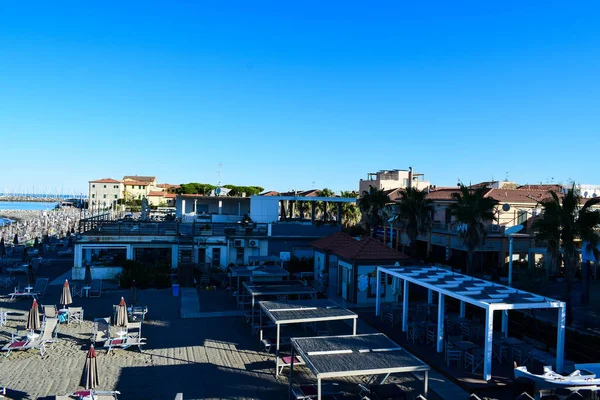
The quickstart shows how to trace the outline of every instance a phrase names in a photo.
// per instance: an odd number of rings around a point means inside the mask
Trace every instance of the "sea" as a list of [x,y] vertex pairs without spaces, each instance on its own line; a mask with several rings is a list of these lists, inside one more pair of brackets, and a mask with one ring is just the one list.
[[[50,210],[54,209],[58,203],[56,202],[38,202],[16,201],[0,201],[0,214],[5,210],[21,210],[19,211],[28,210],[39,211]],[[8,225],[15,221],[7,218],[0,217],[0,226]]]

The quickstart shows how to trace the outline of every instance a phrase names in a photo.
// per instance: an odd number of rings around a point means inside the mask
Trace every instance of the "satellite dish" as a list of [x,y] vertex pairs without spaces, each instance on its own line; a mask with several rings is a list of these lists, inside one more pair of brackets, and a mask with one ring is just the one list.
[[503,211],[507,212],[509,211],[511,207],[510,208],[510,204],[506,203],[502,205],[502,207]]
[[217,188],[216,191],[215,190],[217,196],[219,196],[221,193],[221,188]]
[[517,233],[523,229],[524,228],[523,225],[516,225],[506,229],[505,232],[506,235],[511,235]]

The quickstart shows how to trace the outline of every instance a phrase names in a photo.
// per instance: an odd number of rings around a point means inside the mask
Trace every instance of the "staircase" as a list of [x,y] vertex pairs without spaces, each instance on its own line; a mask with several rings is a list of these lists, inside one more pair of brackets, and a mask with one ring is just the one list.
[[193,246],[191,245],[179,245],[178,254],[178,261],[180,264],[183,263],[192,263],[193,261]]

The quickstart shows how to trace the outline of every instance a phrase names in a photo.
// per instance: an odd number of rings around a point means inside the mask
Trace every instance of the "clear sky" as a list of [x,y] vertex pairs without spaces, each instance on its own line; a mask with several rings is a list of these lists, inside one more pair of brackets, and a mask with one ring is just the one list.
[[160,182],[177,183],[196,181],[217,184],[217,165],[221,162],[221,182],[280,190],[330,187],[335,190],[358,189],[358,180],[377,170],[412,167],[438,186],[496,178],[527,183],[573,181],[599,184],[600,106],[600,2],[528,1],[417,2],[289,1],[220,1],[77,1],[3,2],[0,8],[0,189],[87,192],[87,180],[128,175],[156,175]]

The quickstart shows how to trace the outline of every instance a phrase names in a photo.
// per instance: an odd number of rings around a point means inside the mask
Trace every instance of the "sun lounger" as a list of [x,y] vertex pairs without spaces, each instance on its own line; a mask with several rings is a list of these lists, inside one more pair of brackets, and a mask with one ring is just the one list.
[[121,393],[118,391],[109,391],[87,390],[82,390],[84,391],[79,391],[72,394],[71,395],[57,396],[54,397],[55,400],[80,400],[86,398],[98,400],[118,400],[118,397]]
[[73,255],[73,249],[69,248],[65,250],[59,250],[57,253],[58,257],[67,256]]
[[102,285],[102,279],[92,279],[91,286],[89,293],[89,297],[101,297]]
[[26,264],[23,264],[19,265],[15,265],[14,267],[10,267],[6,268],[6,270],[9,274],[10,275],[13,273],[25,273],[25,275],[28,271],[28,265]]
[[2,326],[6,325],[7,321],[7,311],[3,310],[0,309],[0,326]]
[[12,351],[21,350],[38,349],[43,357],[50,344],[54,343],[57,334],[58,320],[57,318],[46,318],[42,326],[42,334],[31,340],[27,336],[23,337],[12,336],[11,342],[6,344],[1,350],[7,352],[6,357],[8,357]]
[[[288,355],[284,356],[281,356],[277,357],[276,362],[276,369],[277,375],[281,374],[283,370],[285,367],[289,367],[291,365],[292,357]],[[296,366],[305,364],[301,357],[294,356],[294,365]]]
[[94,327],[91,340],[93,344],[99,343],[103,343],[107,341],[110,337],[110,316],[105,318],[94,318]]
[[32,290],[32,292],[36,294],[37,297],[42,297],[42,299],[44,295],[49,282],[49,278],[38,278]]
[[106,340],[103,347],[107,349],[107,353],[116,348],[126,349],[135,345],[141,353],[142,349],[142,346],[146,344],[145,342],[146,338],[143,338],[141,332],[141,322],[134,322],[128,324],[127,329],[127,334],[121,337],[110,338]]
[[19,287],[15,287],[13,292],[9,294],[11,300],[15,300],[15,298],[24,297],[29,297],[33,299],[37,299],[37,293],[30,291],[21,290]]

